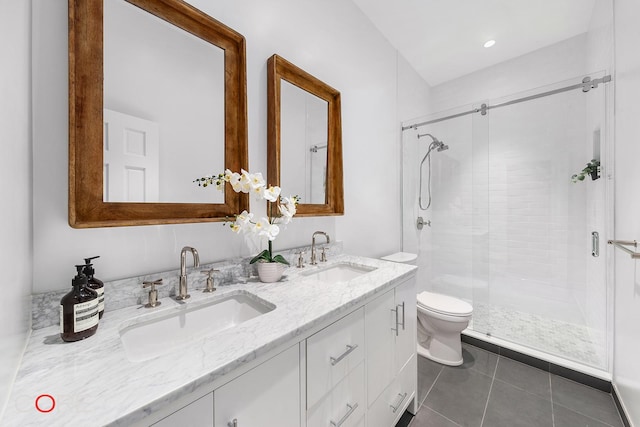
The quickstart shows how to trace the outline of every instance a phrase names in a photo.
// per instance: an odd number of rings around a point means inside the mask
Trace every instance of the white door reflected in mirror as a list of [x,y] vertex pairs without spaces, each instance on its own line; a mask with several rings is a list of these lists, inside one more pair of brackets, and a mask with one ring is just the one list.
[[282,79],[281,84],[281,142],[280,153],[281,159],[280,186],[290,194],[300,196],[303,204],[326,204],[327,152],[328,128],[328,102]]
[[109,110],[104,108],[104,189],[103,193],[105,202],[141,202],[159,200],[159,132],[157,123]]
[[[122,127],[119,135],[109,134],[109,143],[123,140],[127,145],[118,146],[119,152],[114,151],[115,145],[108,150],[105,141],[105,176],[103,201],[113,202],[220,203],[224,203],[224,194],[220,192],[204,192],[192,183],[195,178],[223,171],[225,163],[225,67],[224,50],[123,0],[106,0],[104,4],[104,107],[132,120],[135,125]],[[155,123],[155,132],[142,131],[136,127],[143,123]],[[105,111],[105,129],[109,128]]]

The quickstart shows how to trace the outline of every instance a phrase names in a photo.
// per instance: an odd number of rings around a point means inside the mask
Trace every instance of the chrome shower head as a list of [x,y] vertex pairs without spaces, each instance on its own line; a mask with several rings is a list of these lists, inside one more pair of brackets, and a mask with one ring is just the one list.
[[432,139],[432,143],[438,144],[441,143],[437,138],[432,135],[428,133],[424,133],[426,134],[418,134],[417,137],[419,139],[426,136],[430,137]]

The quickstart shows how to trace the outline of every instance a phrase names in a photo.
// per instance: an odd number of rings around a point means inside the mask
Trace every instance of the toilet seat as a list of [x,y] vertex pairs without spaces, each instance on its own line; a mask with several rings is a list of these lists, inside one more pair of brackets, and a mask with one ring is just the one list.
[[418,308],[428,311],[444,315],[458,317],[463,317],[470,316],[473,311],[473,307],[468,303],[459,299],[445,295],[425,291],[417,294],[417,302]]

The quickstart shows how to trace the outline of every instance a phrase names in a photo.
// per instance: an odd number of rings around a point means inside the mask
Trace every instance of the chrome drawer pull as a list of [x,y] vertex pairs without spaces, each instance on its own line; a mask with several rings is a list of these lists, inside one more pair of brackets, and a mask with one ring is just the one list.
[[399,324],[398,311],[397,307],[398,307],[397,305],[395,309],[391,309],[391,311],[395,312],[395,328],[391,328],[392,331],[395,331],[395,335],[398,336],[399,334]]
[[405,302],[401,302],[403,303],[396,306],[399,307],[397,308],[402,307],[402,321],[401,326],[402,324],[402,330],[405,330]]
[[390,405],[393,411],[393,413],[397,413],[396,412],[400,407],[403,402],[407,396],[407,395],[406,391],[404,394],[398,394],[401,398],[397,405],[396,406]]
[[348,411],[337,423],[333,421],[330,421],[330,425],[333,427],[339,427],[351,416],[353,412],[357,409],[358,405],[356,402],[355,404],[351,405],[347,404]]
[[354,345],[347,345],[347,350],[337,358],[331,357],[330,358],[331,365],[334,366],[338,363],[353,351],[359,346],[356,344]]
[[237,419],[233,419],[233,420],[227,423],[227,426],[230,427],[236,427],[238,426]]

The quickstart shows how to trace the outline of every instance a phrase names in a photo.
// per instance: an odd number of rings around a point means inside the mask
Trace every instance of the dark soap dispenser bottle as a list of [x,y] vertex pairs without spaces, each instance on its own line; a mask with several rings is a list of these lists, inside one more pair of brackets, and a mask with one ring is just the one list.
[[87,287],[88,278],[82,271],[85,265],[76,265],[77,275],[73,278],[72,283],[73,289],[62,298],[60,304],[60,333],[61,337],[64,341],[71,342],[81,340],[94,335],[98,327],[98,300],[97,293],[93,290]]
[[99,320],[103,317],[105,305],[104,300],[104,283],[99,279],[94,276],[95,270],[91,261],[94,259],[99,258],[99,256],[95,256],[90,258],[85,258],[85,266],[83,272],[87,276],[88,280],[88,284],[87,286],[97,292],[98,298],[98,304]]

